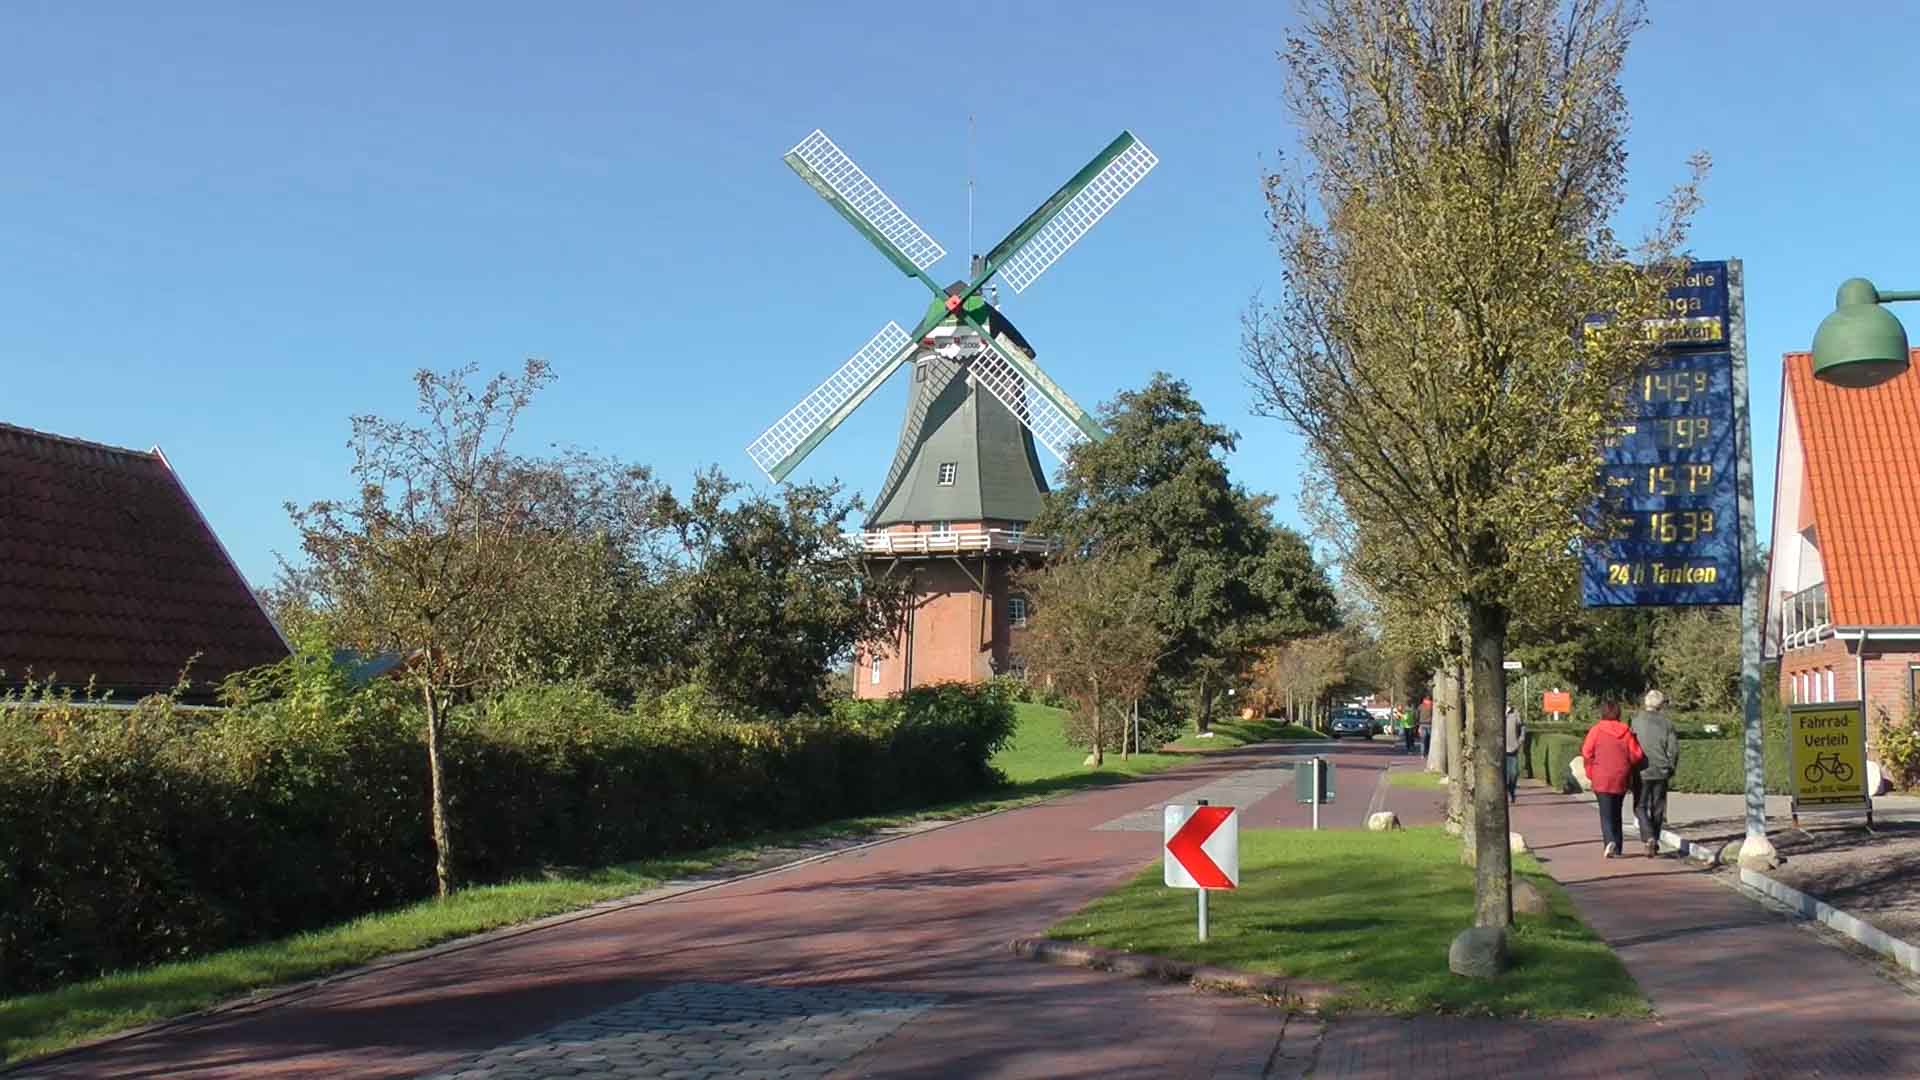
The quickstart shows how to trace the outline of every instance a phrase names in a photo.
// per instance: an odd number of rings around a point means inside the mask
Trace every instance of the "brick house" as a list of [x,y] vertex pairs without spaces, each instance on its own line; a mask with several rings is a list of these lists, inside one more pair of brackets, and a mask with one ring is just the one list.
[[18,689],[30,678],[81,691],[89,684],[119,703],[172,688],[186,669],[192,681],[184,700],[201,704],[215,699],[218,681],[233,673],[286,658],[288,646],[160,449],[130,451],[0,423],[0,689]]
[[1914,367],[1882,385],[1864,389],[1837,387],[1814,379],[1808,352],[1785,354],[1768,587],[1767,643],[1769,655],[1780,659],[1780,697],[1786,704],[1861,700],[1863,683],[1870,730],[1887,718],[1904,718],[1914,710],[1920,685],[1920,351],[1913,353]]

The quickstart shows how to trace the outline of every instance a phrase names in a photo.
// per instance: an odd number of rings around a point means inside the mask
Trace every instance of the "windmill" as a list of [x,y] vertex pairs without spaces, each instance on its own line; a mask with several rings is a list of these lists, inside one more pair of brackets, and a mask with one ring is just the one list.
[[914,382],[894,459],[861,537],[867,556],[891,571],[912,562],[916,601],[899,641],[877,644],[856,665],[857,692],[871,697],[936,680],[976,681],[998,671],[1021,670],[1012,638],[1024,621],[1024,602],[1007,587],[1011,566],[1051,551],[1050,541],[1024,533],[1047,488],[1035,441],[1062,459],[1078,441],[1105,437],[1095,420],[1037,366],[1033,347],[981,291],[991,278],[1021,293],[1083,236],[1158,163],[1155,155],[1129,132],[1122,132],[983,257],[974,255],[969,278],[942,287],[927,272],[946,252],[822,131],[815,130],[785,155],[786,163],[895,266],[928,287],[933,301],[910,333],[891,320],[838,369],[748,446],[749,457],[776,482],[784,480],[827,436],[904,366],[912,369]]

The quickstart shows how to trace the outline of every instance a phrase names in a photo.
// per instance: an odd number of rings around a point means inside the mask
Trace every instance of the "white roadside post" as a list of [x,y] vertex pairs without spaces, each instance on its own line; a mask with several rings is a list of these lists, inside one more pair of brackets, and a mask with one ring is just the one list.
[[1313,760],[1311,771],[1312,783],[1311,799],[1312,813],[1312,829],[1317,832],[1319,825],[1319,807],[1322,799],[1321,786],[1321,779],[1323,768],[1323,758],[1316,756]]
[[1192,806],[1169,804],[1164,808],[1163,829],[1163,880],[1167,887],[1198,889],[1198,941],[1207,942],[1209,933],[1208,892],[1213,889],[1234,889],[1239,883],[1238,845],[1238,816],[1236,807],[1211,807],[1205,799]]

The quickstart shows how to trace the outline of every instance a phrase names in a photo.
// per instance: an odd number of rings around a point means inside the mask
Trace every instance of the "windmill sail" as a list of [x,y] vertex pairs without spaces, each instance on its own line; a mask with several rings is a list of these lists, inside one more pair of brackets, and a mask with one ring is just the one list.
[[989,253],[986,262],[1015,292],[1021,292],[1077,242],[1158,164],[1157,156],[1129,132],[1123,132]]
[[910,276],[924,277],[924,270],[944,256],[944,249],[900,208],[858,165],[818,128],[785,155],[785,162],[904,272]]
[[[994,348],[981,353],[972,363],[972,372],[977,384],[987,390],[1019,420],[1055,457],[1064,460],[1072,447],[1088,437],[1071,413],[1055,403],[1051,396],[1015,366],[1012,350],[1018,348],[1002,339],[994,342]],[[1069,397],[1065,405],[1084,414]],[[1052,391],[1064,398],[1064,393],[1054,386]]]
[[914,340],[897,323],[890,321],[834,373],[758,437],[747,447],[751,459],[776,482],[784,479],[812,449],[892,374],[911,352]]

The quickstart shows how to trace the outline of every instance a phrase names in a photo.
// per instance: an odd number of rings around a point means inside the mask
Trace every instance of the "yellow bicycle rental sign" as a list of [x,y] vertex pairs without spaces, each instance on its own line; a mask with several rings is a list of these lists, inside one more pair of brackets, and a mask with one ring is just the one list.
[[1866,733],[1862,703],[1828,703],[1793,707],[1789,711],[1789,761],[1795,808],[1842,804],[1858,805],[1866,801]]

